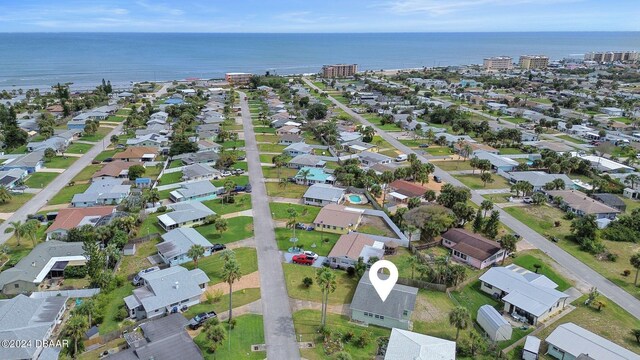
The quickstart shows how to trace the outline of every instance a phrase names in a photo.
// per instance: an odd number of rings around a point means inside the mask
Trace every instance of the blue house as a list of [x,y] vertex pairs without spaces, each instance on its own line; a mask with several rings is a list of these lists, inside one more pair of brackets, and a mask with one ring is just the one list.
[[180,105],[184,103],[184,100],[183,100],[179,98],[170,98],[164,101],[166,102],[163,103],[170,105]]
[[325,184],[332,184],[335,182],[335,178],[333,175],[326,173],[323,168],[306,167],[302,167],[299,171],[294,177],[295,183],[302,185]]
[[25,170],[30,174],[35,172],[43,167],[43,163],[44,151],[37,151],[25,154],[16,158],[7,160],[4,164],[0,165],[0,170],[5,171],[16,169],[21,169]]

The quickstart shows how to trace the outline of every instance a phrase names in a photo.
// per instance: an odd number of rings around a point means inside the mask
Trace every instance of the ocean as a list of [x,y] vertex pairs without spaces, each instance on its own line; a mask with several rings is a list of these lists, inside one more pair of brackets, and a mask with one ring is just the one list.
[[410,68],[478,63],[486,56],[509,55],[515,58],[522,54],[546,54],[553,60],[592,51],[615,50],[640,50],[640,32],[549,32],[525,33],[402,33],[298,34],[212,34],[188,33],[0,33],[0,89],[46,87],[56,83],[73,83],[75,87],[94,86],[104,78],[119,86],[125,86],[134,81],[155,81],[194,78],[222,78],[225,72],[241,72],[287,74],[311,73],[318,72],[323,64],[340,63],[358,63],[361,70]]

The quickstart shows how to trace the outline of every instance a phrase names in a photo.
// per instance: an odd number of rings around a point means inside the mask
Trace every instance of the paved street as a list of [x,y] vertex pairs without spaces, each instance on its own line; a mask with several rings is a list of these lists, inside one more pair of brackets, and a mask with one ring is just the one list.
[[[47,201],[49,200],[68,184],[77,174],[90,164],[97,155],[104,150],[104,146],[105,142],[100,141],[86,153],[79,158],[67,169],[63,172],[52,182],[19,209],[6,221],[0,224],[0,244],[5,242],[13,235],[10,233],[6,235],[5,231],[9,226],[9,222],[18,221],[26,221],[27,215],[36,213],[41,208],[46,205]],[[122,128],[122,123],[105,136],[106,144],[109,144],[108,139],[115,134],[119,134]]]
[[281,261],[281,256],[276,244],[275,235],[267,194],[259,158],[259,154],[249,108],[245,93],[239,92],[242,112],[243,128],[245,135],[245,144],[250,184],[252,188],[252,204],[254,215],[255,239],[258,257],[258,266],[260,277],[265,339],[267,347],[267,359],[300,359],[300,355],[295,332]]
[[[559,264],[565,272],[586,283],[596,287],[605,296],[629,312],[635,317],[640,319],[640,301],[568,253],[536,232],[501,209],[496,207],[500,214],[502,223],[520,235],[530,243],[547,254]],[[406,154],[415,153],[420,161],[427,162],[425,158],[369,122],[364,118],[330,96],[328,98],[336,105],[363,124],[374,127],[381,137],[399,150]],[[458,186],[466,186],[446,172],[436,167],[434,175],[438,176],[446,182]],[[479,205],[484,199],[478,192],[472,191],[472,201]],[[305,83],[313,88],[319,89],[308,80],[304,79]]]

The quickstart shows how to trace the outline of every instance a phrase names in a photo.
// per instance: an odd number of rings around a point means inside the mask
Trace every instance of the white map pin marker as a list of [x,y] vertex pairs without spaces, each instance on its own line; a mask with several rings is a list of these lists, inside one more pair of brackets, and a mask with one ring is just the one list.
[[[378,294],[383,302],[384,302],[392,290],[398,279],[398,271],[396,266],[391,262],[387,260],[379,260],[374,263],[371,267],[369,271],[369,279]],[[378,273],[381,268],[385,268],[389,270],[389,276],[385,279],[381,279]]]

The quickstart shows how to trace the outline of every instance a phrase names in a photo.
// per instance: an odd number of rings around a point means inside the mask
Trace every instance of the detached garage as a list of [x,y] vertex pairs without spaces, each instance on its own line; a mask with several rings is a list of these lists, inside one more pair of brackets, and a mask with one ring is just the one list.
[[484,305],[479,308],[477,315],[477,321],[479,324],[493,341],[499,341],[510,340],[512,336],[512,327],[496,309],[489,305]]

